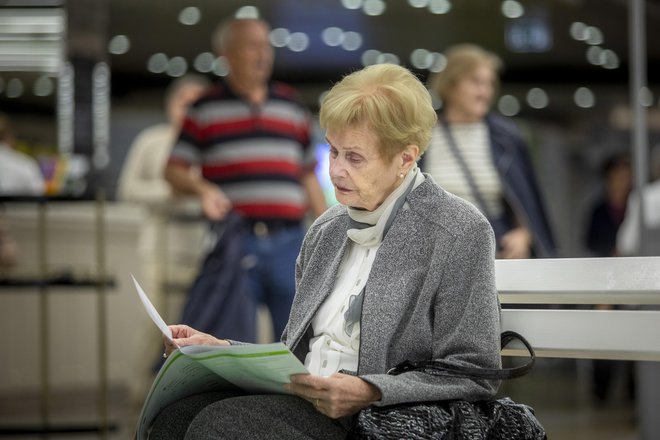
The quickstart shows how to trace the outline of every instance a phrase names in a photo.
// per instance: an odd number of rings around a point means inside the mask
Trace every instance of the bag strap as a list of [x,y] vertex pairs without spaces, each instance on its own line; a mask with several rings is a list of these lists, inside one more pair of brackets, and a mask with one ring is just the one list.
[[516,367],[497,369],[473,367],[464,366],[438,361],[430,361],[412,362],[407,360],[397,365],[388,371],[388,374],[395,375],[410,371],[421,371],[425,370],[431,374],[440,374],[444,375],[493,380],[506,380],[520,377],[526,374],[533,368],[536,356],[531,344],[521,335],[513,331],[506,331],[501,333],[501,349],[505,348],[511,341],[518,340],[524,345],[529,353],[530,357],[526,363]]
[[445,115],[441,113],[438,118],[441,123],[447,142],[456,160],[460,167],[469,186],[474,198],[484,214],[489,219],[494,219],[484,198],[479,190],[473,175],[468,166],[462,154],[449,125]]

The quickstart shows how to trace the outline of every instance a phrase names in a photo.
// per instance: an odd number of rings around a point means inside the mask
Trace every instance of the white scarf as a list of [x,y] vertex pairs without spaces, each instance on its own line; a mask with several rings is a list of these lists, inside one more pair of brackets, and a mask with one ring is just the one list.
[[361,210],[349,207],[347,209],[351,222],[351,227],[347,232],[348,237],[357,244],[364,246],[372,246],[381,243],[391,224],[398,211],[404,203],[406,197],[410,191],[420,185],[426,179],[415,164],[414,166],[407,174],[403,181],[383,202],[378,208],[372,211]]

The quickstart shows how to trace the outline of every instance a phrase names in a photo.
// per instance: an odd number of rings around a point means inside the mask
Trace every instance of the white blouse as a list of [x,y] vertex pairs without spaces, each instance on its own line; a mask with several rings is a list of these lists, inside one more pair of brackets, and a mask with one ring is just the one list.
[[[350,309],[354,301],[361,301],[360,294],[365,287],[383,237],[387,232],[387,226],[390,216],[396,215],[396,208],[398,199],[423,182],[425,178],[416,166],[408,173],[401,185],[388,196],[380,207],[373,211],[360,211],[348,208],[349,215],[357,222],[371,226],[362,229],[352,228],[347,231],[349,241],[340,265],[333,290],[320,307],[312,321],[313,336],[309,344],[309,351],[305,359],[305,365],[312,375],[329,376],[341,370],[356,372],[358,368],[360,341],[360,321],[357,315],[349,316],[349,311],[356,312],[355,308]],[[359,310],[361,314],[361,303],[358,303]]]
[[358,363],[360,328],[359,320],[348,326],[344,316],[350,305],[351,300],[360,293],[365,286],[380,243],[372,246],[365,246],[349,241],[345,256],[341,264],[333,292],[319,309],[312,321],[315,336],[310,342],[310,350],[305,359],[305,366],[313,375],[329,376],[342,369],[350,371],[357,371]]

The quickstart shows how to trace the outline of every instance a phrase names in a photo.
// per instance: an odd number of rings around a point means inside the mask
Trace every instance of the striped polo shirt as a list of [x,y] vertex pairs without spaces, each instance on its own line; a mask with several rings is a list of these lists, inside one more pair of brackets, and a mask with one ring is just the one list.
[[287,85],[276,83],[269,84],[268,97],[262,105],[254,105],[236,95],[224,82],[219,82],[214,88],[191,107],[184,121],[180,135],[172,151],[169,162],[178,165],[199,167],[204,178],[218,185],[231,201],[235,210],[251,220],[302,220],[307,207],[306,195],[300,180],[304,172],[313,172],[316,162],[310,143],[311,131],[311,117],[309,112],[301,103],[295,90]]

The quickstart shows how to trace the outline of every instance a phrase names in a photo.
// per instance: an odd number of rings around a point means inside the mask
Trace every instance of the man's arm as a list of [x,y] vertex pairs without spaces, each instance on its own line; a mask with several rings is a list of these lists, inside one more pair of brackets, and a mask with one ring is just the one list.
[[217,185],[205,179],[191,168],[183,165],[169,163],[166,167],[165,172],[165,177],[177,194],[189,194],[196,195],[200,198],[203,212],[209,220],[222,220],[231,209],[232,206],[230,201]]

